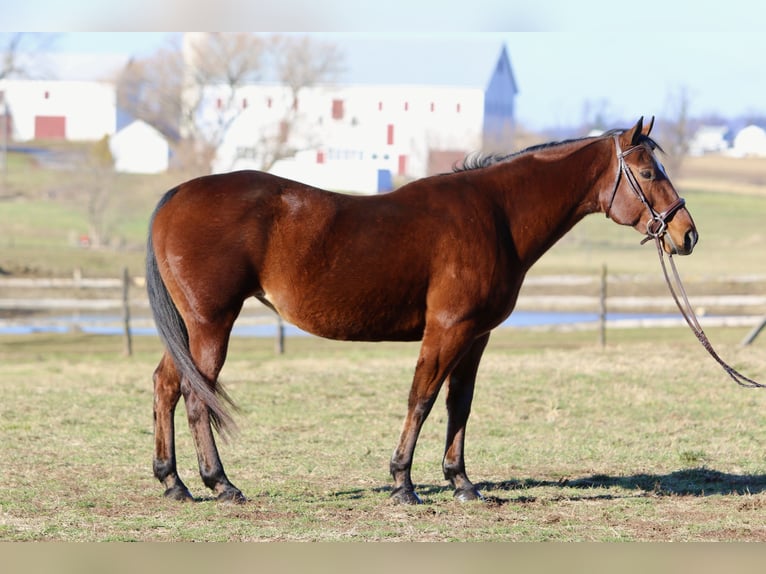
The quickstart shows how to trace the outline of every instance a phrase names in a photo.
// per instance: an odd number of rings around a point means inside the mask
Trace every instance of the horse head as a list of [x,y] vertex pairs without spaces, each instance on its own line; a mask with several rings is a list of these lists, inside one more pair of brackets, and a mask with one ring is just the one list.
[[671,254],[687,255],[692,252],[698,239],[698,234],[693,220],[685,206],[685,201],[678,195],[663,166],[654,153],[656,149],[662,151],[658,144],[649,137],[654,122],[654,118],[645,126],[641,117],[633,128],[611,134],[614,144],[616,171],[613,187],[605,189],[606,195],[601,195],[606,215],[617,223],[631,226],[649,238],[660,240],[665,251]]

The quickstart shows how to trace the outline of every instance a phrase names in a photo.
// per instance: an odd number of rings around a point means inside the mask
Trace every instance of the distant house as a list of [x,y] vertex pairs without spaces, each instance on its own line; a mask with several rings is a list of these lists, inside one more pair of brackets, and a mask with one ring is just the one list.
[[760,157],[766,157],[766,130],[756,125],[749,125],[742,129],[735,135],[731,151],[731,155],[737,157],[749,157],[753,156]]
[[163,135],[144,121],[136,120],[126,126],[111,137],[109,144],[111,152],[115,162],[115,170],[119,172],[150,174],[167,172],[169,160],[169,144]]
[[[418,178],[445,170],[445,153],[451,158],[447,170],[456,159],[483,148],[487,129],[496,141],[508,142],[513,123],[516,88],[507,51],[504,47],[489,78],[488,87],[413,84],[347,85],[320,85],[302,89],[295,104],[287,88],[278,84],[256,84],[239,88],[233,98],[225,87],[210,86],[202,96],[205,103],[202,121],[215,125],[221,113],[221,102],[236,101],[239,110],[225,110],[231,120],[215,159],[213,169],[218,172],[269,167],[272,172],[313,185],[337,190],[373,193],[389,190],[394,178]],[[286,143],[292,156],[272,166],[269,156],[277,142]],[[282,119],[288,116],[294,118],[289,127]]]
[[725,138],[729,130],[728,126],[722,125],[702,125],[693,135],[689,144],[689,154],[693,156],[700,156],[711,153],[720,153],[724,152],[729,148],[729,144]]
[[3,93],[12,127],[12,139],[16,141],[47,140],[96,141],[115,132],[116,122],[116,93],[114,85],[104,82],[37,80],[1,80],[0,89]]

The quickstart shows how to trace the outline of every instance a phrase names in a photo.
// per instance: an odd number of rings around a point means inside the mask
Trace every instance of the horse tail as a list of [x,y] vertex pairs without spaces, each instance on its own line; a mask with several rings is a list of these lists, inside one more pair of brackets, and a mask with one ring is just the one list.
[[147,244],[146,269],[146,284],[149,301],[157,330],[167,352],[174,363],[182,379],[186,381],[191,389],[207,407],[212,425],[224,439],[236,430],[236,424],[227,407],[234,407],[234,403],[217,380],[213,382],[201,372],[191,356],[188,331],[184,321],[175,304],[161,276],[152,238],[152,232],[156,215],[162,207],[179,189],[175,188],[164,195],[151,215]]

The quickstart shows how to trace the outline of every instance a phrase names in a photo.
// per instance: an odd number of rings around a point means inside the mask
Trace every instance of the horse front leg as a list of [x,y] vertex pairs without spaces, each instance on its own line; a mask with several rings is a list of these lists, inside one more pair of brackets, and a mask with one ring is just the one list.
[[448,418],[445,451],[443,462],[444,475],[455,490],[454,495],[460,501],[483,500],[482,495],[469,479],[466,472],[464,454],[465,429],[470,414],[477,371],[480,361],[489,339],[489,333],[477,339],[450,374],[447,390],[447,408]]
[[154,387],[154,403],[153,408],[155,447],[153,466],[154,475],[166,488],[164,495],[169,498],[180,501],[193,500],[190,492],[178,476],[176,464],[174,416],[176,406],[181,395],[180,386],[180,377],[170,356],[164,354],[153,375]]
[[427,327],[424,336],[408,400],[408,408],[399,442],[391,458],[390,471],[394,481],[391,497],[395,502],[405,504],[418,504],[422,502],[415,491],[411,476],[411,469],[415,447],[423,424],[429,414],[439,390],[447,375],[471,342],[466,329],[431,328]]

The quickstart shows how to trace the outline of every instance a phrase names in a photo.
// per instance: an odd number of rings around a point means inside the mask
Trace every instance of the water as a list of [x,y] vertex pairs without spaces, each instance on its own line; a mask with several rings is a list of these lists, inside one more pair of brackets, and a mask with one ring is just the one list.
[[[36,318],[34,322],[8,321],[0,321],[0,334],[64,333],[77,331],[89,334],[110,335],[119,335],[123,333],[122,320],[117,316],[75,314]],[[595,326],[599,320],[598,312],[515,311],[500,327],[520,328],[589,325]],[[276,333],[276,322],[268,319],[256,323],[241,321],[235,325],[232,335],[236,337],[274,337]],[[630,323],[649,320],[675,320],[680,317],[675,314],[626,313],[609,313],[606,320],[612,323]],[[156,336],[157,332],[150,318],[135,318],[131,325],[132,336]],[[305,336],[309,334],[294,326],[284,323],[286,337]]]

